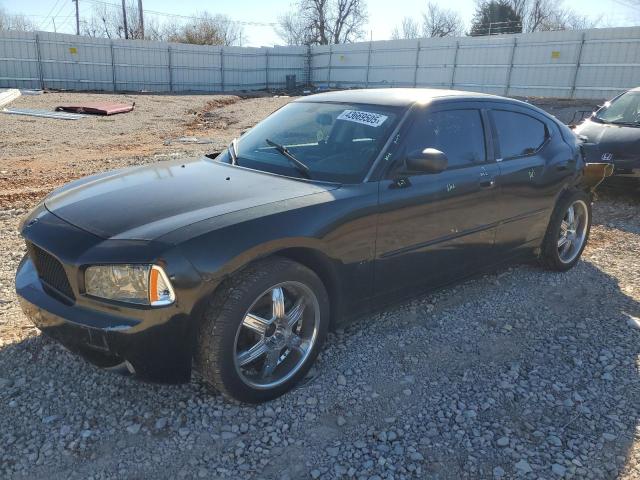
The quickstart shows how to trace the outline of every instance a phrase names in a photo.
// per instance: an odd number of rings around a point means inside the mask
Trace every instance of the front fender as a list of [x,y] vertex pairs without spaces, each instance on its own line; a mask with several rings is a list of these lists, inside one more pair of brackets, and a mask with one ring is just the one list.
[[[176,234],[183,237],[175,242],[203,279],[203,296],[212,291],[226,278],[252,262],[268,256],[281,253],[305,264],[306,252],[331,268],[332,283],[341,284],[349,302],[356,302],[371,295],[373,283],[373,267],[377,221],[377,184],[363,184],[331,192],[331,198],[287,200],[286,205],[266,205],[255,211],[240,211],[227,218],[218,218],[209,223],[195,226]],[[192,228],[198,228],[197,235],[183,238],[193,232]]]

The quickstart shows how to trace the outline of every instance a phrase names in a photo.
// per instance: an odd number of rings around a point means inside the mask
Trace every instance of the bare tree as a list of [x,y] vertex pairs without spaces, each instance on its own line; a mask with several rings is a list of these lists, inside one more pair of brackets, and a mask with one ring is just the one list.
[[510,5],[523,20],[523,31],[528,32],[559,30],[570,30],[577,29],[594,28],[601,22],[601,18],[593,19],[577,13],[571,9],[564,6],[563,3],[551,0],[510,0]]
[[278,20],[278,27],[275,28],[277,33],[287,45],[305,45],[314,43],[313,35],[308,23],[300,16],[289,12],[288,14],[280,16]]
[[276,31],[283,40],[289,44],[318,44],[322,45],[348,43],[360,39],[364,36],[364,27],[367,21],[367,15],[364,0],[297,0],[292,6],[293,12],[280,17]]
[[34,31],[36,28],[35,24],[27,17],[21,14],[13,14],[15,15],[8,14],[0,5],[0,30],[25,31]]
[[102,3],[94,5],[92,16],[88,19],[83,20],[82,34],[94,37],[120,38],[139,39],[143,38],[141,27],[139,23],[138,4],[136,0],[130,0],[126,2],[127,30],[127,36],[125,33],[123,13],[121,8],[114,8],[110,4]]
[[400,25],[395,27],[392,33],[392,39],[410,39],[422,37],[433,37],[462,36],[464,33],[464,24],[459,14],[452,10],[439,7],[436,3],[428,2],[426,10],[422,14],[422,24],[410,17],[405,17]]
[[415,39],[420,38],[420,25],[414,18],[410,17],[404,17],[400,25],[395,27],[392,32],[392,39],[396,40],[401,39]]
[[235,23],[228,17],[220,14],[212,15],[207,12],[197,14],[193,20],[181,26],[175,27],[166,36],[167,41],[203,45],[221,45],[228,46],[236,44],[241,40],[243,33],[242,27]]
[[[167,41],[205,45],[223,45],[227,46],[239,43],[243,35],[243,28],[225,15],[213,15],[207,12],[200,12],[187,22],[169,22],[161,24],[151,16],[146,16],[144,38],[157,41]],[[82,31],[84,35],[95,37],[141,39],[142,32],[137,9],[138,4],[137,0],[128,0],[126,4],[127,14],[127,35],[125,36],[123,15],[121,8],[113,8],[109,5],[101,4],[95,6],[92,16],[82,21]]]
[[464,31],[464,24],[458,13],[452,10],[439,7],[436,3],[428,2],[426,11],[423,14],[423,35],[426,37],[462,36]]

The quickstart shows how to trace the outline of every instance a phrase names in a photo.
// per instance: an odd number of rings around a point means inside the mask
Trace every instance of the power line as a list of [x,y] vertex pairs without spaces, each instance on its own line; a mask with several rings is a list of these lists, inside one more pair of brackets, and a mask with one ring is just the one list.
[[[58,30],[55,27],[55,19],[59,17],[62,11],[66,9],[64,8],[69,5],[68,4],[63,2],[58,10],[56,14],[55,14],[51,17],[51,21],[54,27],[54,30]],[[67,21],[63,22],[66,23],[66,22]]]
[[[13,17],[18,17],[20,18],[25,17],[42,18],[46,18],[50,17],[48,15],[36,14],[30,14],[14,13],[16,14],[7,13],[6,16]],[[56,14],[55,18],[64,18],[61,16]],[[73,17],[75,15],[69,15]]]
[[[180,18],[194,20],[210,20],[210,18],[201,17],[178,14],[171,13],[145,9],[145,14],[151,14],[160,16]],[[272,27],[277,25],[276,23],[270,22],[239,21],[231,19],[229,21],[236,24],[250,26],[265,26]],[[100,5],[104,5],[116,8],[121,8],[120,5],[100,0],[84,0],[85,2]]]
[[[61,24],[57,26],[57,30],[60,31],[64,29],[66,27],[71,24],[72,21],[75,17],[75,11],[73,14],[69,14],[64,16],[57,15],[52,18],[60,18],[58,17],[66,19],[61,23]],[[71,6],[71,3],[67,4]],[[65,6],[67,5],[66,3]],[[73,11],[73,6],[72,9]]]
[[619,4],[628,8],[635,9],[636,9],[640,8],[640,3],[638,2],[633,1],[629,0],[615,0],[615,2]]
[[44,20],[39,24],[39,28],[41,28],[48,23],[46,20],[53,12],[58,5],[60,1],[61,0],[56,0],[53,6],[47,15],[46,15]]

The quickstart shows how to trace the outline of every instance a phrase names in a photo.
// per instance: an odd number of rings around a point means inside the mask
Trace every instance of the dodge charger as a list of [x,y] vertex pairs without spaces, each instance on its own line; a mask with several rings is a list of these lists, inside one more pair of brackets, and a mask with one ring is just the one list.
[[103,173],[74,181],[51,193],[23,220],[20,228],[28,249],[16,273],[16,289],[25,313],[41,331],[100,367],[118,367],[150,381],[176,383],[189,381],[193,370],[220,393],[244,402],[263,402],[285,393],[306,375],[320,351],[330,328],[356,315],[459,280],[508,262],[537,257],[548,270],[565,271],[576,265],[587,242],[591,221],[592,187],[602,175],[586,168],[577,136],[555,118],[528,103],[484,94],[428,89],[385,89],[330,92],[300,98],[281,108],[219,152],[198,159],[166,162]]

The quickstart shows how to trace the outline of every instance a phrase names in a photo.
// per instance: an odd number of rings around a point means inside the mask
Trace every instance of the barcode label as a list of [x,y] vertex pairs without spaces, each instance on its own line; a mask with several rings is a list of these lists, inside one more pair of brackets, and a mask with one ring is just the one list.
[[384,123],[388,117],[377,113],[363,111],[349,110],[344,110],[337,118],[337,120],[344,120],[362,124],[374,127],[378,127]]

